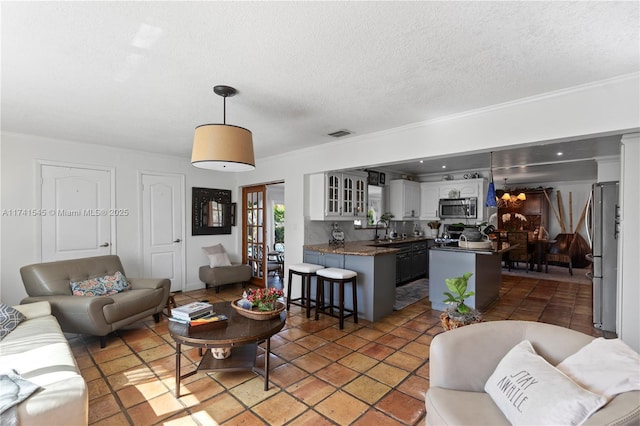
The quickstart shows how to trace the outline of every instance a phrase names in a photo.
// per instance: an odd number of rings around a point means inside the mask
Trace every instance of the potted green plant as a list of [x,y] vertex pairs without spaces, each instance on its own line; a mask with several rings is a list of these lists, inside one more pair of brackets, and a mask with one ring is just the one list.
[[465,304],[466,299],[476,294],[472,291],[467,291],[468,283],[469,278],[474,274],[468,272],[459,277],[448,278],[444,280],[449,291],[443,293],[446,297],[444,304],[452,305],[447,310],[440,315],[441,322],[444,329],[447,330],[482,321],[481,313],[477,310]]

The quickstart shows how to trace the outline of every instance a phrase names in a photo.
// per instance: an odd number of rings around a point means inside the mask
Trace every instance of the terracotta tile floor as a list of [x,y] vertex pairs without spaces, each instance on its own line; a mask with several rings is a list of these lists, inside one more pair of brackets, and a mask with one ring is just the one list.
[[[233,425],[293,424],[298,425],[415,425],[424,423],[425,411],[423,395],[429,386],[428,352],[432,337],[442,331],[438,317],[440,312],[431,310],[428,299],[424,299],[373,323],[362,320],[356,325],[348,318],[344,330],[338,330],[337,319],[323,316],[317,321],[306,319],[302,308],[292,306],[285,329],[272,338],[271,382],[269,391],[263,391],[263,379],[251,372],[219,373],[198,373],[184,380],[181,399],[174,398],[174,349],[165,318],[157,325],[152,319],[136,324],[108,337],[106,348],[101,349],[97,338],[85,336],[70,337],[70,342],[89,389],[89,423],[104,425],[150,425],[154,424]],[[520,319],[551,323],[599,336],[600,332],[591,326],[592,288],[587,285],[534,278],[504,275],[499,299],[485,313],[486,320]],[[201,290],[175,295],[179,305],[196,300],[229,301],[237,297],[241,289],[240,285],[225,287],[218,294],[213,290]],[[194,370],[199,359],[198,349],[183,347],[182,365],[184,372]]]

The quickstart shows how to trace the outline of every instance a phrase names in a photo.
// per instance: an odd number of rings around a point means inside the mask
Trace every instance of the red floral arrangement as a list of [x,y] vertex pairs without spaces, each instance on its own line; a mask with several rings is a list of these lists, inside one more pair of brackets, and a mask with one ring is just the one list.
[[255,290],[248,290],[247,294],[247,298],[252,304],[252,306],[256,306],[261,311],[271,311],[276,309],[276,303],[277,299],[284,296],[284,292],[282,290],[278,290],[274,288],[260,288]]

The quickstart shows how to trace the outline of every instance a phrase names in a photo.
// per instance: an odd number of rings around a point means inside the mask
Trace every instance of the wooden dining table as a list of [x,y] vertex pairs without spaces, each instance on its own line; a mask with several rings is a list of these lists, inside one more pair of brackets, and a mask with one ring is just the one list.
[[[534,262],[530,266],[530,270],[534,271],[534,264],[535,262],[537,272],[542,272],[542,267],[548,247],[556,242],[556,240],[538,238],[528,240],[527,251],[533,254]],[[502,248],[504,244],[508,244],[507,237],[508,231],[504,230],[496,230],[493,234],[497,242],[498,249]]]
[[[557,240],[543,239],[537,238],[539,239],[529,240],[528,243],[528,249],[534,256],[534,260],[537,265],[537,272],[542,272],[542,265],[548,249],[549,245],[554,244]],[[531,266],[531,270],[533,270],[533,263]]]

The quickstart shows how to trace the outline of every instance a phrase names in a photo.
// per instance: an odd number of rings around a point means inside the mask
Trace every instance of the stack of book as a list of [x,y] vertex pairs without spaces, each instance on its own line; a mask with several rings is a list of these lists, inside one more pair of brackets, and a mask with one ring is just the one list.
[[174,308],[171,311],[172,316],[168,319],[171,321],[187,325],[188,326],[197,326],[226,320],[227,316],[223,314],[217,314],[215,313],[211,304],[207,302],[195,302]]

